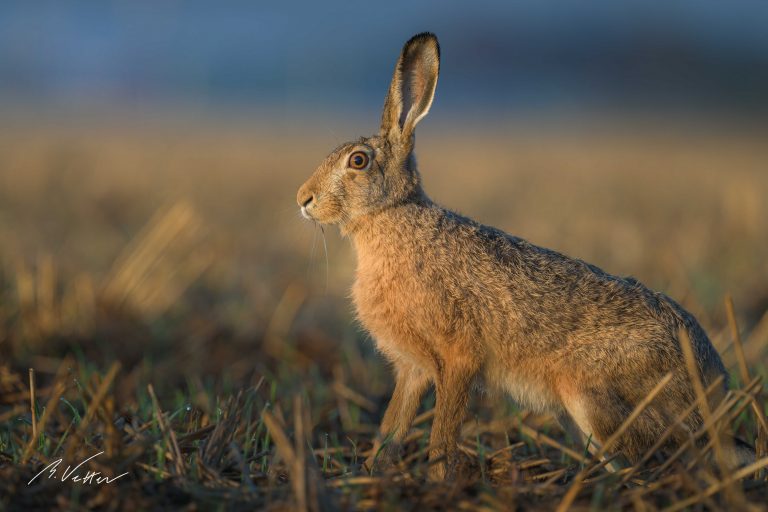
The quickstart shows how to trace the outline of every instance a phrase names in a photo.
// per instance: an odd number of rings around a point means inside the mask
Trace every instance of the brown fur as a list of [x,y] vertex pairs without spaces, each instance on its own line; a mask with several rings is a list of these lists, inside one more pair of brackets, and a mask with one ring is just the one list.
[[[352,295],[360,321],[376,340],[377,347],[395,367],[396,388],[381,425],[381,436],[393,438],[383,456],[395,455],[398,444],[406,435],[426,388],[434,382],[437,398],[430,444],[430,459],[444,454],[449,462],[456,454],[456,441],[473,384],[480,379],[487,388],[505,392],[526,407],[573,421],[583,433],[599,442],[608,438],[652,387],[669,371],[675,376],[614,447],[632,461],[641,457],[676,415],[694,400],[678,339],[679,329],[687,330],[705,385],[726,372],[718,355],[696,320],[667,296],[652,291],[633,279],[613,276],[589,264],[534,245],[440,207],[425,195],[413,153],[415,125],[430,108],[439,70],[439,46],[433,34],[419,34],[406,43],[396,67],[383,112],[380,134],[342,145],[331,153],[299,191],[297,199],[305,215],[321,223],[337,224],[354,245],[357,256],[357,273]],[[348,167],[349,154],[360,149],[372,157],[368,170],[358,171]],[[441,462],[433,465],[430,475],[441,479],[452,465]],[[701,420],[697,413],[687,419],[687,430],[696,429]]]

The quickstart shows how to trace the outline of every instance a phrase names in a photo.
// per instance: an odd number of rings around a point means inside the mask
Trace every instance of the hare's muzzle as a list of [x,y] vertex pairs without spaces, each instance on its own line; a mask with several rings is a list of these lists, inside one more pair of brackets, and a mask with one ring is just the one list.
[[314,194],[308,190],[307,190],[305,186],[302,186],[299,191],[297,195],[297,202],[301,209],[302,216],[308,219],[312,219],[311,215],[307,211],[309,206],[313,203],[314,199]]

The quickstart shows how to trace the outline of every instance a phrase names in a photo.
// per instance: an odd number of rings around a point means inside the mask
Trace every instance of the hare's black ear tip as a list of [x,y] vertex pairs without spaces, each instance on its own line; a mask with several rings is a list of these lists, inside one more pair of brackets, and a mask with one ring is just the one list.
[[429,32],[422,32],[415,35],[408,40],[405,45],[405,48],[409,48],[415,45],[428,44],[433,44],[439,58],[440,50],[439,44],[437,36],[433,33]]
[[411,44],[417,42],[433,41],[436,45],[438,42],[437,36],[431,32],[422,32],[417,34],[410,38],[406,44]]

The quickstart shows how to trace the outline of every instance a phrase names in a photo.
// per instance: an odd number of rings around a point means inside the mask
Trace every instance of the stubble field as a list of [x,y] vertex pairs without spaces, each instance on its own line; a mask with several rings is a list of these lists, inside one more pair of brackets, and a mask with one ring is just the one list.
[[[302,124],[193,119],[135,119],[125,123],[5,122],[0,127],[0,501],[8,509],[316,509],[426,509],[545,510],[568,506],[578,509],[732,508],[768,503],[768,482],[758,466],[723,476],[707,464],[651,458],[642,466],[611,475],[578,450],[551,418],[534,415],[508,402],[477,397],[463,428],[463,447],[470,468],[455,483],[426,483],[426,443],[434,397],[427,396],[398,468],[370,475],[361,468],[393,384],[389,370],[356,322],[347,295],[355,272],[352,248],[331,226],[322,231],[299,217],[294,193],[332,147],[374,127],[343,120]],[[416,147],[426,190],[435,201],[536,243],[594,263],[614,274],[631,275],[678,300],[701,321],[731,371],[734,392],[714,415],[716,429],[731,430],[757,446],[762,467],[768,464],[765,379],[768,375],[768,154],[764,131],[648,122],[630,128],[613,122],[452,127],[424,122]],[[29,486],[26,482],[56,458],[73,465],[102,450],[89,468],[110,476],[129,473],[112,483],[85,485],[42,475]],[[738,367],[741,346],[748,376]],[[734,315],[727,314],[726,297],[732,297]]]

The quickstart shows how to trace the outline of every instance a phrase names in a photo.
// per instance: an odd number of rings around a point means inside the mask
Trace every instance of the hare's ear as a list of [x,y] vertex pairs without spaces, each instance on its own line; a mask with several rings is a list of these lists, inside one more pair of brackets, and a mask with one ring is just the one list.
[[416,125],[428,112],[433,99],[439,73],[440,53],[438,41],[435,35],[430,33],[421,33],[411,38],[404,46],[397,63],[385,103],[382,116],[381,135],[390,139],[409,141]]

